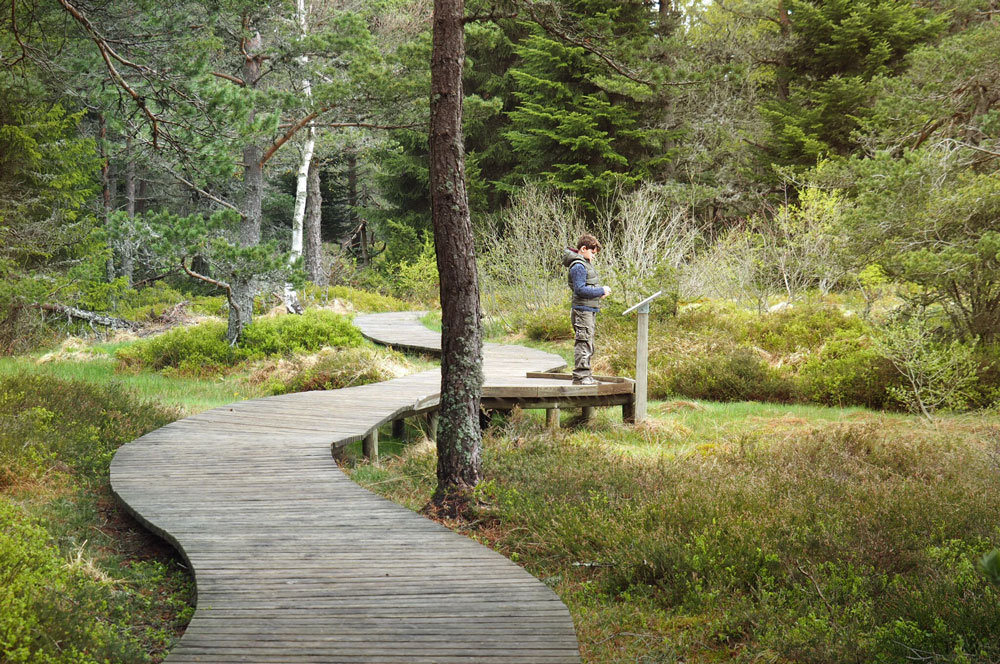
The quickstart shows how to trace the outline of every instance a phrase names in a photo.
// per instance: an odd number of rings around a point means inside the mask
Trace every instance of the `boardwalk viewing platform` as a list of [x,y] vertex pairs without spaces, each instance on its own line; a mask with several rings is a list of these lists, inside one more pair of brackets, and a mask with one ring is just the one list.
[[[384,382],[332,391],[297,393],[236,403],[173,422],[118,449],[111,466],[112,490],[137,519],[178,548],[195,574],[198,608],[184,636],[168,655],[167,662],[349,663],[580,662],[573,623],[565,606],[549,588],[503,556],[432,521],[359,487],[341,472],[331,452],[359,439],[377,447],[378,426],[435,409],[441,374],[433,370]],[[527,377],[528,372],[546,372],[565,365],[559,356],[521,347],[488,344],[485,353],[486,393],[508,405],[527,394],[539,408],[571,403],[585,407],[600,395],[606,404],[628,398],[627,385],[569,388],[566,380]],[[439,348],[439,335],[423,327],[414,313],[363,316],[355,321],[365,335],[396,346],[430,351]]]

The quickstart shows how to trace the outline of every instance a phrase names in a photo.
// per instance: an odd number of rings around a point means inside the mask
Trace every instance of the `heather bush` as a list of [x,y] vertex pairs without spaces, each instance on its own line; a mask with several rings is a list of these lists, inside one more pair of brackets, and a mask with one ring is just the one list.
[[666,370],[665,379],[657,378],[656,385],[663,387],[664,395],[681,395],[691,398],[719,401],[742,401],[747,400],[787,402],[792,398],[793,388],[791,381],[777,369],[773,368],[754,350],[745,347],[714,344],[706,348],[705,354],[678,358],[667,368],[657,365],[660,371]]
[[569,307],[549,307],[526,315],[523,324],[525,333],[531,340],[545,341],[570,340],[574,338]]
[[[575,615],[586,661],[647,661],[664,641],[675,645],[675,658],[691,661],[900,662],[916,651],[931,661],[996,661],[1000,656],[999,587],[976,567],[1000,542],[994,507],[1000,500],[996,446],[982,444],[995,430],[963,419],[929,428],[910,419],[873,418],[857,424],[830,424],[779,417],[748,431],[749,420],[725,421],[726,406],[714,406],[685,419],[686,433],[660,417],[639,431],[602,423],[574,432],[545,433],[543,421],[516,416],[486,436],[484,459],[487,476],[477,491],[483,505],[465,526],[554,587]],[[389,467],[375,487],[411,504],[422,505],[434,487],[434,456],[430,449],[410,454]],[[645,634],[647,639],[619,639],[622,631]]]

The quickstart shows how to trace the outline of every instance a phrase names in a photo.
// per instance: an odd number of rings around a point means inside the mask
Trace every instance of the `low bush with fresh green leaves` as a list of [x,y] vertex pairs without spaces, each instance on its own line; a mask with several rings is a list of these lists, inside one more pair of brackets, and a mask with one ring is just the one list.
[[[0,378],[0,645],[4,664],[97,664],[159,661],[193,613],[193,583],[175,557],[151,552],[158,546],[151,535],[130,525],[111,496],[107,478],[110,460],[117,447],[176,418],[177,412],[137,401],[120,385],[101,386],[37,375],[16,375]],[[115,538],[118,528],[128,531]]]
[[290,315],[258,318],[245,329],[240,344],[232,345],[225,340],[226,323],[222,321],[208,321],[192,327],[175,328],[159,336],[136,342],[117,351],[116,356],[122,368],[136,370],[143,368],[159,370],[171,367],[185,374],[201,375],[215,373],[248,361],[269,357],[316,351],[324,347],[354,347],[362,344],[362,336],[347,317],[327,311],[313,309],[300,316]]
[[42,476],[57,462],[97,482],[105,474],[112,455],[119,445],[134,439],[177,418],[178,412],[156,406],[138,404],[122,389],[116,385],[97,386],[78,381],[59,380],[50,376],[22,374],[0,377],[0,490],[5,485],[4,477],[16,474]]

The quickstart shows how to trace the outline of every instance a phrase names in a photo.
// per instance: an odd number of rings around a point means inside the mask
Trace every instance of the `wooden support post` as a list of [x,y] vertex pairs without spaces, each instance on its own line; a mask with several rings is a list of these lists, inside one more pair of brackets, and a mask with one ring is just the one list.
[[432,441],[437,441],[438,418],[439,416],[438,411],[429,411],[426,416],[427,420],[427,438]]
[[595,411],[595,407],[591,406],[582,406],[581,420],[584,422],[589,422],[593,418]]
[[647,400],[648,352],[649,307],[647,305],[639,309],[638,314],[635,396],[634,423],[641,423],[646,418]]
[[379,432],[377,427],[374,428],[364,437],[362,446],[363,448],[363,453],[366,458],[373,462],[378,460],[378,440]]
[[661,290],[626,310],[623,315],[637,311],[637,339],[636,362],[635,398],[633,406],[628,412],[623,405],[623,418],[627,421],[637,424],[642,422],[646,418],[647,402],[648,353],[648,331],[650,303],[662,294]]
[[551,429],[558,429],[560,426],[560,408],[550,408],[546,409],[547,421],[547,427]]
[[635,424],[635,403],[633,400],[632,402],[626,403],[622,405],[622,412],[623,422],[630,424]]
[[392,421],[392,437],[398,440],[403,440],[405,437],[405,419],[398,419]]

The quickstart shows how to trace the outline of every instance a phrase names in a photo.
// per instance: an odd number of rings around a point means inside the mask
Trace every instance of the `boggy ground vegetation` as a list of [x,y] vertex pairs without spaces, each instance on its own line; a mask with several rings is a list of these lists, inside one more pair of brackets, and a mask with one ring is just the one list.
[[[947,417],[932,426],[914,418],[853,410],[670,401],[653,404],[652,419],[634,430],[602,417],[592,427],[552,432],[541,419],[518,413],[489,430],[484,458],[486,479],[477,490],[480,505],[450,526],[501,551],[554,588],[574,615],[585,661],[742,662],[777,661],[826,663],[861,662],[992,662],[1000,655],[997,643],[999,585],[977,566],[1000,538],[994,507],[1000,497],[995,479],[1000,466],[1000,431],[995,418]],[[381,467],[361,465],[352,474],[364,486],[418,509],[434,490],[434,448],[417,445]]]

